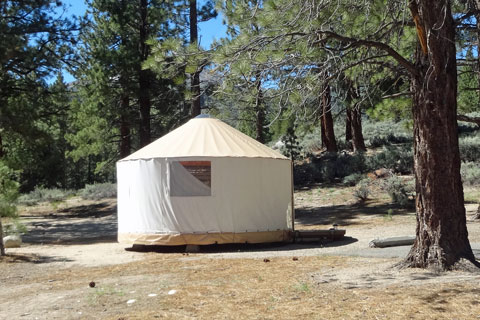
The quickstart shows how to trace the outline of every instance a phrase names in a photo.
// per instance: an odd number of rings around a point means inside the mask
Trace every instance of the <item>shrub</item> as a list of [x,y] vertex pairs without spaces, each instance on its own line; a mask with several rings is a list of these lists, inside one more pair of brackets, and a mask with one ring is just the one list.
[[402,206],[408,205],[409,201],[409,196],[414,192],[413,186],[407,184],[400,178],[394,175],[388,178],[383,181],[383,189],[387,192],[391,199],[393,203],[396,203]]
[[480,158],[480,138],[476,136],[471,136],[459,139],[459,143],[460,155],[462,161],[469,162],[478,161]]
[[462,162],[461,167],[461,174],[463,183],[466,185],[474,186],[475,185],[480,185],[480,168],[478,163],[470,162]]
[[324,153],[321,157],[314,159],[313,163],[316,164],[320,172],[321,177],[321,181],[332,182],[336,178],[343,178],[349,175],[356,173],[360,173],[365,172],[366,168],[365,162],[365,158],[364,154],[360,153],[353,154],[345,153]]
[[301,150],[307,154],[311,154],[317,151],[322,149],[322,144],[320,136],[320,134],[316,129],[313,133],[309,133],[304,136],[299,144]]
[[370,191],[369,181],[368,179],[364,179],[358,183],[357,187],[354,191],[353,195],[361,202],[363,202],[367,200],[371,192]]
[[116,197],[117,193],[117,185],[113,183],[100,183],[96,184],[86,185],[85,188],[80,191],[80,196],[85,199],[96,200],[107,198],[112,198]]
[[412,136],[411,132],[407,131],[406,128],[405,122],[401,122],[385,121],[381,122],[375,121],[363,121],[363,132],[366,145],[372,148],[376,148],[389,145],[393,143],[404,143],[412,141]]
[[[0,217],[16,217],[16,208],[15,204],[17,200],[18,196],[19,183],[16,181],[17,173],[11,169],[6,165],[2,162],[0,162]],[[0,225],[1,228],[1,222]]]
[[353,150],[353,147],[351,141],[347,141],[343,138],[339,138],[341,139],[337,139],[337,146],[338,150]]
[[360,173],[354,173],[352,174],[347,176],[343,178],[343,184],[347,186],[354,186],[363,179],[365,178],[365,175],[364,175]]
[[387,214],[383,217],[387,220],[393,220],[393,211],[392,209],[388,209],[387,212]]
[[412,137],[410,137],[405,134],[400,133],[400,134],[389,133],[386,138],[389,143],[396,144],[407,143],[412,142]]
[[366,143],[369,147],[373,148],[377,148],[382,146],[389,145],[388,140],[387,141],[386,137],[380,137],[376,136],[366,141]]
[[5,225],[4,228],[4,236],[12,235],[25,234],[27,231],[27,226],[20,222],[20,220],[16,217],[12,217],[14,218],[10,223]]
[[337,176],[336,171],[335,160],[331,161],[328,161],[328,160],[321,163],[320,170],[321,176],[321,180],[325,182],[333,182],[336,176]]
[[384,147],[382,151],[372,156],[367,159],[367,166],[369,171],[373,171],[377,169],[382,168],[390,169],[397,173],[408,174],[413,172],[413,153],[412,146],[409,144],[405,145],[399,146],[390,146]]
[[50,202],[61,201],[75,194],[74,190],[54,188],[49,189],[41,187],[36,187],[34,190],[27,194],[21,195],[19,199],[19,204],[29,205],[33,205],[40,202]]

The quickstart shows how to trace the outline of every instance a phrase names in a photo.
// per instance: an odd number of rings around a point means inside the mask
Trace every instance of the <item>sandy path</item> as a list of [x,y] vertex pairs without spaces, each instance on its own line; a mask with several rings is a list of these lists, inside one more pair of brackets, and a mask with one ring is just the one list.
[[[108,214],[92,217],[27,216],[23,219],[30,231],[24,238],[25,244],[22,248],[8,249],[7,253],[26,254],[35,254],[44,265],[64,267],[79,266],[91,267],[126,263],[143,259],[146,254],[142,252],[125,251],[126,246],[116,243],[117,218],[113,211]],[[369,248],[369,242],[373,239],[378,238],[409,235],[415,235],[415,219],[413,213],[387,219],[380,216],[362,216],[354,221],[350,221],[350,225],[342,227],[346,229],[346,238],[342,241],[327,243],[314,242],[310,243],[251,245],[232,245],[210,246],[202,248],[202,253],[185,257],[185,259],[218,258],[256,258],[300,256],[337,255],[377,258],[398,258],[403,257],[408,253],[409,247],[383,248],[385,249]],[[469,221],[468,226],[470,238],[476,255],[480,257],[480,222],[474,222]],[[296,224],[297,229],[314,227],[322,229],[329,229],[329,225],[315,224],[315,218],[311,217],[311,221],[305,224],[298,220]],[[476,205],[467,205],[467,213],[470,217],[476,211]],[[168,248],[164,252],[183,252],[184,247]],[[304,222],[308,219],[302,218]]]

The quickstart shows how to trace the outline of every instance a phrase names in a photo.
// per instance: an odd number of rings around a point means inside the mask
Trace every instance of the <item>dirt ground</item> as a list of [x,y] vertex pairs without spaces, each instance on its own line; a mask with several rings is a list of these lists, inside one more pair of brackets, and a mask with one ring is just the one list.
[[[409,247],[369,248],[369,241],[377,238],[415,234],[414,209],[403,209],[391,204],[387,196],[378,191],[368,202],[359,204],[352,195],[353,188],[320,185],[298,190],[295,195],[296,229],[326,229],[335,223],[347,231],[344,241],[294,244],[240,245],[203,246],[200,253],[185,253],[185,247],[156,248],[143,252],[126,251],[124,247],[116,243],[116,200],[89,201],[73,198],[61,203],[22,208],[21,215],[30,232],[24,236],[24,247],[16,249],[7,249],[8,256],[0,261],[0,319],[228,319],[424,319],[480,319],[480,273],[451,272],[439,273],[421,270],[392,268],[408,253]],[[469,237],[476,255],[480,258],[480,222],[468,220]],[[479,205],[467,200],[467,218],[471,218]],[[478,190],[466,190],[466,199],[477,199]]]

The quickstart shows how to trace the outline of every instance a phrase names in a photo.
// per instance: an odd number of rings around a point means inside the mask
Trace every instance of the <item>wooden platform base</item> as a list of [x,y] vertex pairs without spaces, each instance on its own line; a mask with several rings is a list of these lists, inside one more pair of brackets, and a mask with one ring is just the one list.
[[334,241],[343,239],[347,230],[341,229],[332,229],[328,230],[295,230],[295,242],[311,242],[325,240],[330,240]]

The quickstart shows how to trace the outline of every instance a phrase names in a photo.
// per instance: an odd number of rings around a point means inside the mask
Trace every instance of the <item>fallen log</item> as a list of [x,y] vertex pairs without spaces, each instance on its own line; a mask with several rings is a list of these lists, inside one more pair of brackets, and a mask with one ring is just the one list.
[[413,244],[415,240],[415,236],[402,236],[398,237],[395,237],[379,239],[374,239],[370,241],[369,246],[373,248],[380,248],[398,246],[402,246],[411,245]]
[[295,230],[295,242],[312,242],[324,240],[330,240],[334,241],[343,239],[345,235],[346,231],[345,229],[338,229],[332,228],[328,230]]

